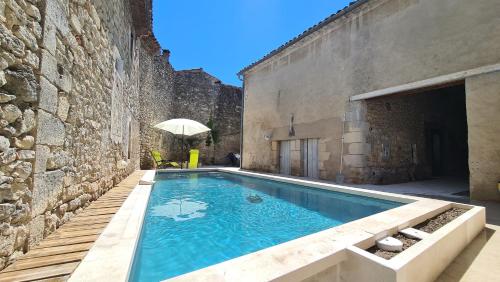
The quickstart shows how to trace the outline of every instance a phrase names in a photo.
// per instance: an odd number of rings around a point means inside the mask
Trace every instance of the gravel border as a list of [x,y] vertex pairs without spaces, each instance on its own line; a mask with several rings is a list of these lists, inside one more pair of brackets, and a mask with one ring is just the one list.
[[453,220],[463,214],[467,211],[466,209],[456,208],[452,208],[438,215],[419,224],[414,227],[414,228],[428,233],[432,233]]
[[[432,233],[453,220],[463,214],[467,211],[466,209],[456,208],[451,208],[440,214],[417,225],[412,228],[414,228],[428,233]],[[401,252],[394,252],[382,250],[375,245],[366,250],[366,251],[388,260],[400,253]],[[393,237],[403,242],[403,251],[415,244],[421,240],[415,239],[411,239],[400,233]]]

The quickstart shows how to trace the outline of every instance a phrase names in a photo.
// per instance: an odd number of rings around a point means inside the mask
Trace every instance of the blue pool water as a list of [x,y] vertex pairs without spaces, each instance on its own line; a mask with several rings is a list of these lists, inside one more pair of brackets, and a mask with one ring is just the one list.
[[313,189],[302,186],[226,173],[212,172],[199,172],[195,173],[168,173],[158,174],[149,200],[145,219],[131,275],[131,281],[159,281],[215,264],[294,239],[377,213],[400,206],[400,203],[342,193]]

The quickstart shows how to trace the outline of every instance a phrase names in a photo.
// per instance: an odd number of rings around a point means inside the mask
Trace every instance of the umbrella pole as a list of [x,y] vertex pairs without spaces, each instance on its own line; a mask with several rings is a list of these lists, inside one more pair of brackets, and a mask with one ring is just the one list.
[[181,150],[181,169],[183,169],[184,159],[184,124],[183,126],[182,133]]

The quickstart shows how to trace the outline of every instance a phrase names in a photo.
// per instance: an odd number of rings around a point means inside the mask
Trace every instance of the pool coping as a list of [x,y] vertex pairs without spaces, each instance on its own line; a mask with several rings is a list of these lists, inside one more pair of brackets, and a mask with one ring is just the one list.
[[145,213],[156,173],[153,169],[145,173],[117,212],[103,231],[87,254],[67,281],[127,281],[132,267],[133,259],[142,228]]
[[[405,203],[405,205],[347,223],[223,262],[169,279],[168,281],[299,281],[318,274],[344,262],[350,257],[361,257],[364,265],[377,264],[375,268],[385,267],[390,270],[383,270],[381,275],[391,275],[405,269],[404,267],[409,261],[405,253],[418,253],[417,248],[399,255],[389,261],[383,261],[359,248],[372,244],[376,240],[392,234],[404,228],[413,226],[430,218],[453,206],[459,206],[470,210],[460,217],[476,219],[472,229],[465,242],[472,239],[484,226],[484,208],[438,200],[367,190],[346,186],[313,181],[308,179],[297,179],[277,175],[260,173],[228,168],[203,168],[192,170],[157,170],[162,173],[217,171],[243,175],[302,185],[315,188]],[[141,179],[123,205],[110,222],[71,277],[69,281],[128,281],[138,240],[141,233],[143,220],[156,171],[148,171]],[[339,276],[340,271],[338,266],[334,275]],[[462,244],[455,249],[461,249],[467,245]],[[447,234],[451,232],[440,231],[438,234]],[[440,229],[446,230],[449,224]],[[419,256],[414,255],[412,260]],[[432,238],[426,242],[432,242]]]

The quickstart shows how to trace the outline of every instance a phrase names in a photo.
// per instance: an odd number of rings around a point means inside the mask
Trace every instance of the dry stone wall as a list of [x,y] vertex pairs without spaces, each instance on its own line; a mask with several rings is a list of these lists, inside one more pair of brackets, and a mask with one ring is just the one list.
[[8,0],[0,2],[0,227],[0,269],[11,263],[23,253],[113,186],[139,166],[139,51],[142,46],[135,33],[128,1],[50,0]]
[[[115,26],[101,20],[101,15],[110,16],[112,11],[105,11],[111,7],[102,6],[97,8],[89,1],[67,1],[47,0],[45,7],[44,31],[40,78],[41,86],[36,145],[37,154],[34,179],[32,212],[33,222],[43,224],[43,228],[32,223],[30,234],[30,245],[34,245],[42,238],[64,223],[89,202],[96,199],[139,165],[133,155],[137,153],[138,146],[137,141],[130,138],[133,131],[137,131],[138,94],[137,89],[138,80],[137,51],[126,47],[127,52],[122,54],[117,46],[124,43],[115,38],[108,30]],[[116,11],[117,8],[126,9],[123,5],[112,6],[118,19],[120,15],[130,11]],[[132,28],[130,21],[119,23],[125,32]],[[125,69],[124,62],[127,57],[133,58]]]
[[[175,91],[173,113],[173,118],[186,118],[194,120],[206,125],[213,119],[216,100],[221,84],[220,80],[203,71],[202,69],[177,71],[175,74]],[[207,134],[201,134],[187,139],[191,146],[200,150],[200,160],[203,164],[212,163],[214,150],[212,146],[206,146],[206,141]],[[171,143],[172,159],[181,160],[179,153],[181,150],[182,142],[176,137]],[[184,161],[188,158],[184,156]]]
[[[192,147],[200,150],[200,161],[204,164],[228,164],[227,154],[231,152],[235,153],[239,153],[240,149],[240,135],[242,92],[241,88],[223,84],[216,78],[201,69],[188,70],[178,71],[175,74],[174,88],[175,94],[173,102],[173,113],[172,118],[185,118],[192,119],[207,125],[211,121],[213,129],[216,132],[217,138],[208,144],[206,142],[207,134],[201,134],[189,139]],[[179,140],[176,139],[171,142],[172,159],[180,159],[179,155],[174,153],[179,151],[180,147]]]
[[[366,182],[378,184],[388,184],[428,179],[438,172],[439,176],[456,177],[468,177],[467,152],[467,123],[465,111],[465,91],[463,85],[410,95],[381,97],[372,99],[366,101],[366,143],[359,143],[364,149],[357,152],[351,150],[351,154],[365,154],[366,161],[362,176]],[[438,132],[440,136],[439,152],[442,164],[433,169],[432,151],[434,146],[430,135]]]
[[214,146],[214,162],[218,164],[228,164],[227,154],[231,152],[236,153],[240,152],[240,141],[241,136],[240,132],[241,124],[242,102],[242,92],[241,88],[228,85],[221,85],[221,89],[216,101],[214,119],[214,127],[217,132],[219,141]]
[[174,71],[168,60],[169,58],[169,50],[164,50],[162,54],[157,54],[152,57],[146,49],[141,49],[140,55],[141,57],[141,73],[140,78],[141,82],[140,117],[141,168],[151,168],[155,166],[151,157],[151,150],[158,150],[166,158],[171,156],[170,150],[168,150],[173,138],[170,134],[164,132],[153,128],[154,125],[173,117],[173,109],[172,105],[174,97]]
[[109,0],[1,0],[0,5],[0,270],[8,265],[136,169],[153,167],[150,150],[159,149],[166,157],[174,158],[176,142],[171,135],[151,128],[154,124],[175,117],[191,118],[206,124],[211,117],[222,137],[215,150],[210,146],[210,159],[222,159],[222,152],[239,150],[239,117],[241,101],[241,89],[221,84],[217,79],[203,72],[175,72],[169,62],[169,51],[162,51],[152,32],[151,0]]
[[33,170],[35,155],[34,147],[36,131],[37,112],[36,108],[40,82],[35,75],[39,72],[40,52],[40,45],[42,37],[41,16],[38,6],[38,1],[7,0],[0,3],[0,152],[0,269],[13,261],[28,248],[29,234],[31,228],[32,208]]

